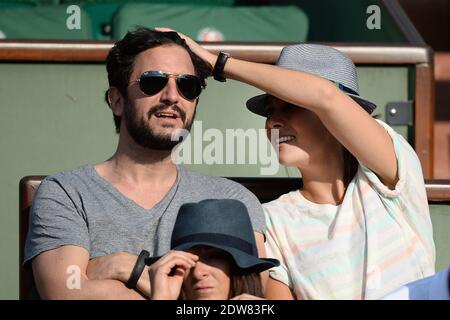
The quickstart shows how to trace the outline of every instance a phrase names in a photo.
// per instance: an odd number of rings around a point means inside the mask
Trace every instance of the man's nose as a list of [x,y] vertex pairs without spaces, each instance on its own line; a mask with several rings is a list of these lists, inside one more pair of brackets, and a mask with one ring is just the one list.
[[160,100],[166,104],[176,104],[178,101],[180,97],[177,87],[176,80],[173,78],[169,78],[168,82],[164,88],[162,90]]

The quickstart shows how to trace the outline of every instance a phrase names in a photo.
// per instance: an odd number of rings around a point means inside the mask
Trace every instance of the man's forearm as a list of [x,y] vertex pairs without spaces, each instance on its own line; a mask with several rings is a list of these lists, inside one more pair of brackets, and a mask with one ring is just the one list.
[[50,290],[47,288],[42,288],[39,292],[42,299],[54,299],[63,300],[67,299],[76,300],[144,300],[145,298],[142,294],[135,290],[127,288],[121,281],[115,280],[83,280],[78,288],[70,289],[66,288],[62,289]]
[[[123,283],[127,283],[137,260],[137,256],[126,252],[117,252],[112,254],[92,259],[89,261],[87,269],[87,278],[94,280],[115,280]],[[146,297],[150,297],[150,283],[148,273],[148,267],[145,267],[136,286],[137,291],[144,295]]]

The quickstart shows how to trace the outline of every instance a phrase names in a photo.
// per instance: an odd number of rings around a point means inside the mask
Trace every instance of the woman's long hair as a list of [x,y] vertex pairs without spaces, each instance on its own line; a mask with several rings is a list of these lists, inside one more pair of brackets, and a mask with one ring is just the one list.
[[247,293],[248,294],[263,298],[263,292],[261,278],[259,272],[244,273],[232,262],[230,273],[230,286],[229,299],[230,299],[241,294]]
[[343,146],[342,153],[343,151],[344,169],[344,179],[343,177],[345,188],[347,188],[350,183],[355,175],[357,171],[358,167],[358,162],[356,158],[344,147]]

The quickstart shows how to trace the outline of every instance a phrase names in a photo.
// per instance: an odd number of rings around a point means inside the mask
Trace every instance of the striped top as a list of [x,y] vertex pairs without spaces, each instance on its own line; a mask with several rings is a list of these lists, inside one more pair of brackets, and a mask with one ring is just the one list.
[[360,163],[357,173],[348,187],[341,205],[321,204],[313,203],[304,198],[298,190],[283,195],[279,198],[263,205],[268,228],[267,235],[267,256],[279,259],[282,265],[270,270],[271,277],[288,285],[297,299],[376,299],[409,282],[434,274],[435,254],[431,223],[421,166],[416,154],[405,139],[384,123],[379,121],[386,129],[392,138],[398,162],[399,180],[394,190],[385,187],[373,172]]

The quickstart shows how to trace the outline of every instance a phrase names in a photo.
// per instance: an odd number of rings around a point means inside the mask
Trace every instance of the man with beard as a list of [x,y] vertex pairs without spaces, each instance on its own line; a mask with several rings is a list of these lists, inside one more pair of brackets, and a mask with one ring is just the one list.
[[210,177],[189,171],[171,162],[171,151],[178,141],[172,141],[171,136],[180,129],[190,130],[201,89],[205,87],[205,78],[210,75],[211,66],[207,65],[193,53],[182,39],[175,32],[161,32],[144,28],[129,33],[114,45],[107,57],[109,87],[105,98],[113,113],[119,139],[116,153],[109,159],[96,165],[87,165],[47,177],[40,185],[31,208],[30,227],[25,247],[25,267],[32,265],[37,289],[42,299],[136,299],[149,297],[151,293],[149,278],[144,262],[145,257],[162,255],[170,249],[170,237],[179,208],[183,203],[196,202],[210,198],[239,200],[245,204],[250,215],[255,233],[259,255],[265,256],[263,240],[265,224],[261,206],[255,196],[237,183],[218,177]]

